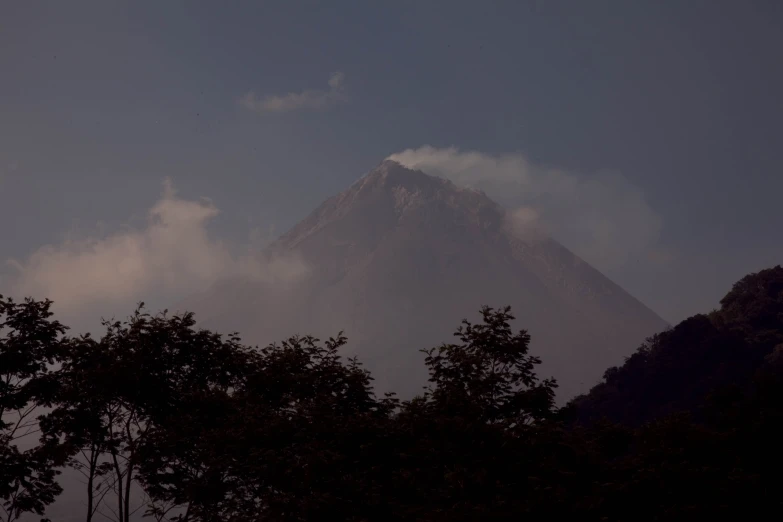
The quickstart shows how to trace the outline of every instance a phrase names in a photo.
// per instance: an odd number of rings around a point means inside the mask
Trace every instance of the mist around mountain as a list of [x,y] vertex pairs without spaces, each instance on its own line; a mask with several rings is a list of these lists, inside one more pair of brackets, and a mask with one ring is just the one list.
[[265,254],[271,257],[292,258],[308,267],[308,273],[296,282],[274,285],[235,278],[217,283],[212,289],[183,303],[179,308],[194,311],[202,324],[219,331],[241,331],[246,340],[262,345],[298,332],[327,338],[342,329],[349,340],[349,354],[358,355],[375,376],[375,387],[411,397],[421,391],[427,377],[419,347],[438,343],[452,334],[455,318],[476,318],[476,302],[496,306],[509,305],[536,340],[534,352],[545,360],[540,372],[559,381],[558,397],[564,400],[589,389],[609,366],[620,364],[644,339],[668,326],[660,317],[539,228],[522,213],[510,212],[488,198],[485,194],[386,160],[343,192],[329,199],[272,245]]

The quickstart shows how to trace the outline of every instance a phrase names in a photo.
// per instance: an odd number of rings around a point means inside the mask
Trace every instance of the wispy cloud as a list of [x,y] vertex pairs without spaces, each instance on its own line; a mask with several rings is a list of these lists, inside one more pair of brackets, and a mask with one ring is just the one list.
[[517,230],[544,231],[560,241],[599,269],[610,270],[626,263],[630,260],[654,257],[659,261],[669,260],[672,254],[661,255],[657,245],[662,224],[661,216],[650,207],[641,189],[620,174],[603,172],[591,175],[535,165],[520,154],[489,155],[474,151],[461,151],[456,148],[438,148],[425,146],[392,154],[389,158],[409,167],[449,179],[458,184],[482,189],[491,197],[511,209],[510,216]]
[[153,301],[174,304],[177,300],[205,289],[220,278],[242,276],[251,281],[271,283],[289,282],[307,273],[307,267],[296,258],[268,258],[252,252],[237,253],[221,240],[210,236],[206,225],[219,214],[218,210],[209,200],[195,201],[178,198],[171,182],[166,180],[163,195],[148,212],[147,225],[140,229],[125,229],[102,237],[77,240],[67,239],[60,244],[44,246],[22,261],[8,260],[17,271],[4,286],[10,295],[52,299],[58,312],[70,318],[94,311],[101,313],[116,309],[128,312],[138,300]]
[[345,100],[344,89],[345,75],[341,72],[335,72],[330,77],[328,83],[328,90],[314,90],[310,89],[299,92],[291,92],[284,95],[267,95],[260,98],[252,91],[241,97],[239,101],[241,105],[250,110],[257,112],[283,112],[310,109],[322,109]]

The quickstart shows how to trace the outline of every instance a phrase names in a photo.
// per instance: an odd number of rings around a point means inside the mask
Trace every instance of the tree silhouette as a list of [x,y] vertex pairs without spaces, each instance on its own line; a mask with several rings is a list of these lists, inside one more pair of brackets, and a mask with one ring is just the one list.
[[221,336],[205,330],[196,330],[192,314],[169,317],[164,313],[154,317],[144,312],[141,305],[127,321],[104,321],[105,332],[99,341],[86,336],[70,341],[57,377],[62,386],[52,412],[44,424],[45,434],[51,441],[59,441],[75,455],[69,464],[84,474],[87,482],[87,521],[98,513],[120,522],[128,522],[133,514],[146,507],[144,502],[133,502],[131,498],[142,466],[140,456],[153,432],[166,425],[186,402],[186,396],[199,392],[230,389],[236,372],[241,371],[242,349],[233,337],[225,340]]
[[423,351],[427,356],[424,363],[428,366],[431,384],[423,397],[433,410],[445,415],[469,417],[475,421],[501,425],[506,428],[520,427],[546,418],[551,414],[554,404],[555,381],[551,378],[540,382],[534,370],[542,360],[529,354],[530,335],[524,330],[514,334],[509,323],[514,318],[509,307],[497,310],[485,306],[481,309],[482,323],[475,325],[466,320],[454,335],[460,339],[461,344],[446,344]]
[[251,354],[246,360],[245,373],[230,390],[202,391],[190,395],[171,423],[154,431],[144,454],[143,479],[151,496],[162,503],[189,506],[176,520],[256,520],[262,513],[265,520],[294,520],[298,517],[337,511],[342,498],[352,494],[346,487],[353,470],[350,459],[359,459],[363,434],[387,417],[395,403],[391,398],[377,401],[371,391],[369,374],[354,360],[342,363],[338,351],[346,341],[339,336],[322,344],[313,337],[294,337],[278,345],[271,345]]
[[40,408],[47,405],[56,393],[56,381],[50,378],[51,367],[58,359],[65,327],[51,318],[51,302],[28,299],[20,303],[0,295],[0,397],[0,495],[3,519],[10,522],[19,518],[25,513],[41,514],[62,490],[55,479],[58,472],[56,468],[63,455],[48,446],[34,443],[39,431],[38,417],[42,412]]
[[[124,522],[143,513],[160,522],[368,520],[420,521],[527,520],[640,521],[755,518],[782,508],[778,492],[783,453],[783,269],[778,267],[742,278],[722,301],[722,309],[694,317],[652,337],[619,367],[607,369],[603,382],[559,411],[553,404],[555,381],[537,377],[538,358],[529,354],[529,333],[511,330],[511,310],[482,307],[480,323],[463,322],[453,342],[424,350],[430,379],[421,395],[410,400],[374,395],[371,375],[356,361],[339,355],[347,340],[341,335],[323,342],[311,337],[296,337],[259,349],[243,345],[237,335],[223,336],[197,327],[192,314],[150,316],[140,306],[126,321],[105,321],[103,336],[64,337],[65,327],[50,319],[50,302],[0,300],[0,437],[0,491],[7,521],[28,513],[42,513],[58,494],[57,468],[70,465],[86,478],[86,521],[102,517]],[[40,429],[37,446],[20,448],[18,435]]]

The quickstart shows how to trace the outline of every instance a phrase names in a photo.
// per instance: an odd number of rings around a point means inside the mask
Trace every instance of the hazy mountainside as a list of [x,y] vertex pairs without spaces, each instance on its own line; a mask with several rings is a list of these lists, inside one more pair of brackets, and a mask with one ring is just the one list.
[[572,396],[591,387],[609,366],[617,365],[646,338],[668,326],[660,317],[557,242],[532,231],[519,230],[506,211],[479,191],[458,187],[448,181],[405,168],[387,160],[343,192],[332,197],[270,247],[270,254],[297,254],[311,268],[308,277],[282,287],[239,280],[225,281],[182,305],[196,313],[201,324],[220,331],[239,331],[247,342],[264,344],[296,334],[311,334],[324,338],[345,330],[350,348],[373,373],[379,390],[395,390],[406,396],[417,392],[426,381],[422,355],[418,350],[451,338],[455,317],[475,318],[480,305],[511,305],[520,326],[528,329],[533,339],[533,352],[543,357],[542,377],[554,375],[560,383],[560,397]]
[[766,396],[774,397],[767,388],[769,377],[780,376],[783,368],[783,268],[779,266],[748,275],[739,281],[721,301],[721,308],[706,315],[700,314],[685,320],[670,330],[654,336],[621,366],[607,369],[603,380],[586,395],[575,398],[569,407],[574,420],[589,423],[603,419],[625,424],[636,425],[679,412],[688,412],[703,421],[713,409],[726,410],[730,404],[741,400],[757,409],[751,398],[764,388]]

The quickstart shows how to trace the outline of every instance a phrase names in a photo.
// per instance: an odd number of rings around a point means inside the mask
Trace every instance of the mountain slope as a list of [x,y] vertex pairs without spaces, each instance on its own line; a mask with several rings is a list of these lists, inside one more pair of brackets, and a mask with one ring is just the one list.
[[449,340],[462,317],[474,318],[481,305],[511,305],[519,327],[528,329],[533,339],[533,351],[543,357],[542,376],[554,375],[561,383],[560,397],[570,397],[597,382],[606,367],[621,363],[646,337],[667,327],[661,318],[553,239],[515,228],[506,211],[479,191],[457,187],[448,181],[405,168],[387,160],[343,192],[331,198],[269,248],[272,254],[297,254],[312,269],[306,278],[281,288],[241,281],[226,281],[184,306],[196,312],[207,328],[239,331],[247,341],[266,343],[297,333],[329,336],[345,329],[351,349],[371,370],[381,391],[393,389],[407,396],[418,391],[426,381],[422,354],[417,350]]

